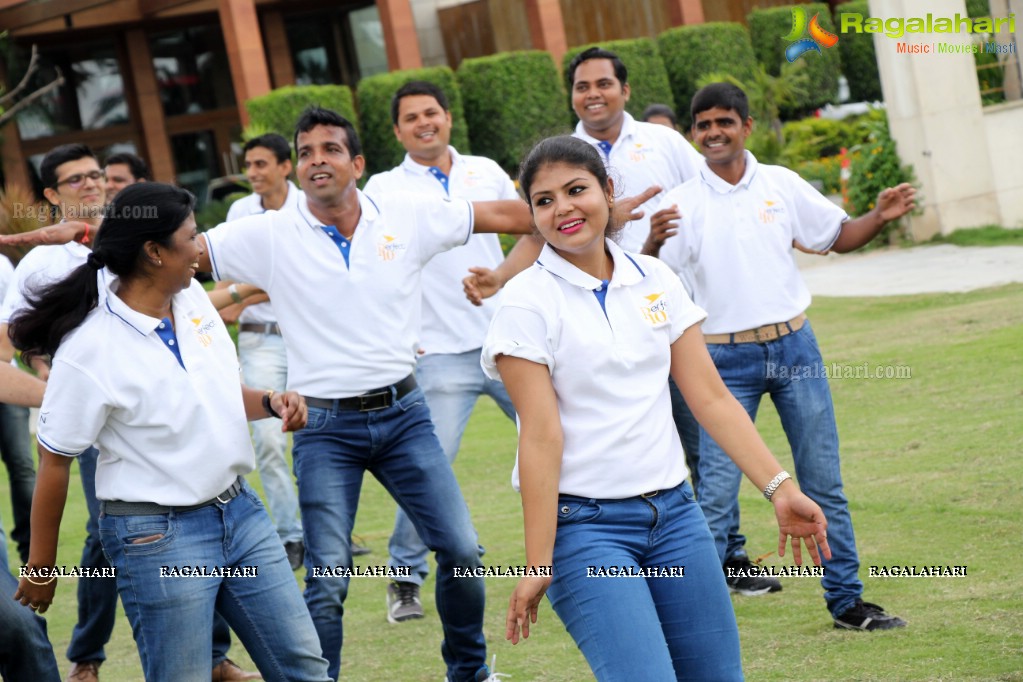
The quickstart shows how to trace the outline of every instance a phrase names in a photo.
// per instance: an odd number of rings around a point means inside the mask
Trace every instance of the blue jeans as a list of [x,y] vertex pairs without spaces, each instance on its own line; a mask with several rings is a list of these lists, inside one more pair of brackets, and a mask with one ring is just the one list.
[[[99,522],[103,546],[117,572],[117,585],[138,648],[146,681],[154,682],[209,679],[214,608],[221,612],[240,638],[265,680],[322,682],[327,679],[326,661],[320,656],[317,637],[282,546],[259,498],[247,485],[235,499],[189,511],[155,515],[122,516],[102,515]],[[162,568],[193,567],[253,567],[256,574],[245,577],[163,577]],[[154,535],[163,535],[155,541],[133,545],[133,540]]]
[[29,410],[25,407],[0,403],[0,456],[7,470],[10,484],[13,525],[10,538],[15,542],[22,563],[27,563],[29,548],[31,505],[35,482],[35,473],[31,437],[29,427]]
[[[78,607],[78,620],[73,630],[66,655],[71,662],[104,661],[106,657],[104,649],[112,634],[115,622],[118,587],[115,578],[80,578],[77,585]],[[100,506],[95,494],[95,482],[97,461],[99,453],[96,448],[90,448],[77,457],[82,485],[89,515],[86,526],[87,534],[80,562],[82,567],[107,568],[111,566],[101,540],[99,528]],[[217,612],[213,620],[212,668],[226,658],[231,643],[229,626]]]
[[349,578],[313,576],[314,567],[352,567],[350,536],[354,523],[364,472],[369,470],[407,513],[427,546],[437,554],[436,605],[444,633],[442,652],[451,681],[471,680],[477,670],[485,664],[486,646],[482,630],[485,596],[483,578],[455,578],[454,567],[479,567],[481,563],[469,512],[451,468],[436,437],[422,390],[416,388],[386,409],[365,412],[310,407],[307,427],[295,433],[293,454],[306,540],[306,602],[315,624],[332,679],[339,675],[343,637],[342,616]]
[[47,636],[46,620],[12,598],[18,588],[18,582],[9,571],[6,539],[3,530],[0,525],[0,678],[12,681],[23,680],[35,682],[61,682],[54,653]]
[[[558,524],[553,557],[553,580],[547,593],[554,609],[586,658],[597,680],[711,680],[718,682],[742,679],[741,658],[737,625],[724,576],[714,550],[713,541],[689,483],[647,498],[634,497],[623,500],[596,500],[562,495],[558,503]],[[616,567],[665,568],[684,566],[684,577],[651,577],[647,578],[589,577],[588,570]]]
[[[302,541],[302,526],[299,520],[299,506],[294,482],[285,457],[287,446],[287,434],[281,432],[281,420],[270,418],[251,422],[256,462],[269,510],[282,543]],[[238,337],[239,357],[244,381],[248,386],[263,390],[285,391],[287,372],[286,349],[281,335],[250,332],[239,332]]]
[[[461,439],[477,400],[482,395],[489,395],[510,419],[515,420],[514,408],[502,383],[489,378],[484,374],[480,365],[480,349],[458,354],[429,354],[419,358],[416,370],[416,378],[424,393],[438,439],[449,462],[453,464],[459,449]],[[428,574],[427,549],[405,512],[399,507],[396,513],[395,525],[389,543],[389,567],[409,566],[412,574],[405,581],[422,585]]]
[[[823,562],[827,570],[822,582],[828,609],[834,616],[843,613],[862,593],[863,586],[858,577],[859,563],[850,513],[841,478],[838,435],[830,390],[818,345],[810,324],[806,322],[800,330],[767,343],[709,344],[708,350],[725,384],[754,420],[763,394],[769,394],[776,408],[791,448],[798,482],[803,492],[820,505],[828,521],[828,540],[833,558]],[[738,494],[741,478],[740,470],[701,427],[698,500],[713,534],[720,561],[744,553],[745,538],[736,532],[739,526]]]

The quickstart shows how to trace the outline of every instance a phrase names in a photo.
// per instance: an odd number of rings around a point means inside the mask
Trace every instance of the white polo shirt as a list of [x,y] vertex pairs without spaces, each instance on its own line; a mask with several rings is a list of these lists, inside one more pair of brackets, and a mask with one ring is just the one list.
[[41,445],[58,454],[75,457],[94,443],[100,452],[96,477],[96,496],[102,500],[140,501],[183,506],[205,502],[226,489],[237,477],[253,471],[254,458],[242,401],[237,358],[232,340],[202,286],[196,281],[173,298],[172,311],[181,363],[157,333],[164,322],[133,310],[115,295],[118,279],[107,272],[107,295],[78,328],[67,336],[56,353],[40,413],[37,435]]
[[[620,134],[607,155],[601,148],[601,142],[586,133],[581,121],[577,124],[574,136],[591,143],[599,152],[610,172],[617,198],[631,197],[654,185],[660,186],[664,192],[696,176],[702,157],[680,133],[665,126],[637,121],[626,111]],[[662,192],[638,207],[645,212],[643,218],[628,223],[617,238],[624,251],[640,253],[650,230],[650,219],[661,204]]]
[[[672,418],[668,384],[671,345],[686,329],[703,319],[706,314],[689,300],[677,276],[655,258],[625,252],[609,241],[614,267],[603,310],[595,293],[602,283],[564,260],[546,244],[536,264],[512,279],[506,286],[504,298],[491,324],[480,361],[488,375],[499,380],[495,358],[502,353],[548,366],[555,390],[564,439],[559,492],[591,498],[624,498],[679,485],[687,474],[683,449]],[[514,488],[519,489],[518,462],[511,477]]]
[[[0,255],[0,305],[1,307],[8,288],[14,278],[14,268],[10,261],[6,256]],[[17,367],[17,362],[12,359],[10,364]]]
[[[422,272],[422,317],[420,337],[420,351],[427,355],[436,353],[453,354],[475,350],[481,347],[491,318],[499,303],[499,296],[485,299],[482,306],[474,306],[465,297],[461,282],[470,267],[478,266],[494,269],[500,265],[504,257],[497,234],[472,234],[467,244],[437,255],[427,263]],[[407,154],[401,165],[391,170],[374,175],[363,190],[369,195],[409,192],[477,201],[520,199],[512,181],[499,165],[487,158],[461,155],[449,145],[452,164],[447,190],[430,167],[417,163]]]
[[36,291],[40,288],[64,278],[73,270],[86,262],[91,249],[81,244],[72,242],[64,245],[47,245],[37,246],[30,250],[20,262],[14,272],[14,278],[7,290],[0,308],[0,323],[8,323],[15,312],[27,306],[26,292]]
[[[229,222],[247,216],[266,213],[268,211],[263,207],[261,195],[254,193],[239,199],[232,204],[225,220]],[[264,302],[244,307],[238,318],[238,323],[255,323],[262,324],[276,322],[272,308],[268,302]],[[304,193],[290,181],[286,181],[288,189],[284,204],[280,210],[297,210],[298,205],[304,200]]]
[[[271,212],[220,225],[205,233],[215,278],[250,282],[267,292],[287,345],[288,388],[307,396],[330,399],[350,397],[399,381],[413,372],[420,324],[422,267],[432,256],[466,242],[474,225],[472,205],[465,201],[436,199],[419,195],[382,195],[377,202],[359,191],[361,217],[351,240],[330,237],[303,201],[297,211]],[[342,249],[348,249],[348,262],[343,256]]]
[[734,333],[792,319],[806,310],[812,299],[794,260],[792,245],[794,239],[815,251],[826,251],[834,244],[848,215],[791,170],[778,166],[759,164],[750,152],[746,151],[746,171],[738,184],[733,186],[716,175],[704,162],[699,177],[667,193],[661,206],[677,204],[682,215],[676,235],[665,241],[659,257],[691,286],[694,301],[709,313],[702,331],[707,334]]

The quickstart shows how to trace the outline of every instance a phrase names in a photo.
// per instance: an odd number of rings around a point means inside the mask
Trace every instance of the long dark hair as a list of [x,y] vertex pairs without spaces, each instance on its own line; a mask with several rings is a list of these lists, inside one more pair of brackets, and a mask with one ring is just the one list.
[[167,184],[146,182],[130,185],[119,192],[109,207],[87,263],[70,272],[65,278],[26,295],[28,305],[11,317],[8,333],[14,346],[23,352],[23,358],[27,363],[34,357],[54,354],[65,336],[79,326],[98,302],[98,271],[105,266],[113,273],[126,280],[138,276],[145,266],[143,245],[151,241],[166,247],[170,244],[172,236],[193,211],[195,198],[190,192]]

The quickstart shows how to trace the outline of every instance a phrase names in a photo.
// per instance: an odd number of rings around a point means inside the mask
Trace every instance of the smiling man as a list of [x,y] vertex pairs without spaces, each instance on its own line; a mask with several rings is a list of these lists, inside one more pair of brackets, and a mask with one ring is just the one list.
[[111,203],[119,191],[132,184],[151,180],[151,175],[148,166],[143,159],[133,153],[124,152],[110,155],[106,160],[104,169],[106,177],[105,187],[107,204]]
[[[440,443],[449,461],[453,463],[464,431],[479,396],[488,394],[511,420],[515,418],[514,409],[502,383],[486,377],[480,365],[480,353],[489,323],[498,302],[495,297],[476,308],[463,297],[459,283],[470,266],[497,267],[504,260],[500,242],[496,234],[473,234],[465,244],[433,257],[422,270],[422,307],[416,376],[423,390]],[[370,195],[418,191],[444,199],[497,200],[519,199],[510,177],[491,159],[460,154],[450,143],[452,119],[445,93],[432,82],[413,81],[402,86],[392,98],[391,112],[395,135],[408,153],[400,166],[372,177],[364,189]],[[389,545],[389,566],[411,566],[410,576],[387,586],[388,621],[395,623],[424,616],[419,591],[428,573],[427,549],[407,515],[399,508]]]

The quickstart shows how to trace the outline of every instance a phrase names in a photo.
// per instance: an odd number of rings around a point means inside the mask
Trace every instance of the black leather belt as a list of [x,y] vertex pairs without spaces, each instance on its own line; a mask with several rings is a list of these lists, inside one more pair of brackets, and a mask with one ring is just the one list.
[[271,323],[240,323],[238,326],[238,332],[248,332],[277,335],[281,335],[279,325],[275,322]]
[[395,401],[400,399],[417,387],[414,374],[411,374],[404,379],[392,385],[372,390],[366,393],[348,398],[332,399],[325,399],[305,396],[306,404],[310,407],[333,410],[345,410],[365,412],[385,409],[391,407]]
[[240,475],[225,491],[213,498],[200,504],[185,506],[168,506],[145,502],[100,501],[100,513],[114,516],[155,515],[167,514],[171,512],[186,512],[213,505],[218,502],[225,504],[236,497],[242,492],[244,480]]

